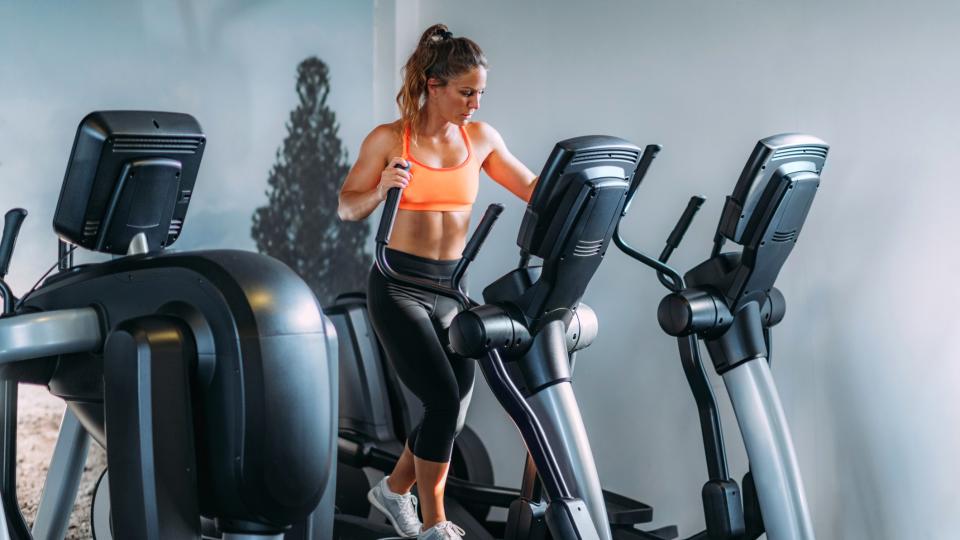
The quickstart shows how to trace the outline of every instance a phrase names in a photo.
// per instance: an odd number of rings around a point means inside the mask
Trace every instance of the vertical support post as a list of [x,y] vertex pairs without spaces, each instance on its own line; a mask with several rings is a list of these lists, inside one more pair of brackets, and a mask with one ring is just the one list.
[[[336,500],[337,462],[338,443],[336,438],[330,436],[329,461],[330,472],[323,495],[316,509],[303,522],[294,524],[283,536],[283,540],[311,540],[334,537],[334,509]],[[325,345],[328,373],[328,380],[332,382],[325,398],[330,400],[331,425],[336,427],[339,398],[339,387],[336,383],[339,379],[339,346],[336,328],[331,320],[326,315],[322,315],[324,323]],[[363,320],[356,324],[366,324]],[[228,540],[225,534],[223,540]]]
[[41,498],[31,532],[35,540],[60,540],[65,537],[82,475],[88,451],[90,438],[71,409],[67,408],[64,413],[58,437],[44,485]]
[[73,267],[73,252],[71,249],[69,244],[58,238],[58,271],[62,272],[68,270]]
[[147,316],[123,322],[108,336],[104,350],[105,410],[110,499],[114,536],[118,538],[137,538],[145,540],[184,539],[201,539],[195,449],[189,374],[196,362],[196,347],[190,330],[178,319],[166,316]]
[[797,459],[781,402],[766,359],[761,357],[744,362],[722,375],[740,427],[759,501],[763,520],[768,537],[777,540],[814,540],[814,534]]
[[0,457],[2,461],[0,465],[0,499],[2,497],[3,511],[9,536],[12,540],[30,540],[30,533],[19,507],[16,489],[16,453],[18,381],[5,380],[0,382],[0,438]]

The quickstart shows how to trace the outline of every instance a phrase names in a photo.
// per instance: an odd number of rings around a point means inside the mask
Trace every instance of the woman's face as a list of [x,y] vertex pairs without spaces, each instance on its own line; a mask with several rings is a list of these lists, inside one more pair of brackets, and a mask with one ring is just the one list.
[[449,80],[446,85],[442,85],[435,79],[429,80],[430,103],[445,121],[464,126],[480,106],[480,100],[486,85],[486,69],[478,65],[463,74]]

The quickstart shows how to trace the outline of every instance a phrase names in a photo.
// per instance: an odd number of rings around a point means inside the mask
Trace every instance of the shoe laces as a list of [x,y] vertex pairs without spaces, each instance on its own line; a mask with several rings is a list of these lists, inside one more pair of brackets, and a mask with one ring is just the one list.
[[417,517],[417,510],[418,500],[416,496],[411,493],[409,493],[401,497],[401,502],[400,504],[403,517],[418,521]]
[[[460,537],[464,537],[466,534],[465,530],[452,522],[448,521],[437,524],[436,526],[438,530],[446,532],[453,533]],[[445,534],[445,538],[456,540],[451,534]]]

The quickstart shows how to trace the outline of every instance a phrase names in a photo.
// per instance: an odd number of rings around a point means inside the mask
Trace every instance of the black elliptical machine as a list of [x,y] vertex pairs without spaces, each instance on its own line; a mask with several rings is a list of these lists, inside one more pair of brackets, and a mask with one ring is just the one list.
[[[59,271],[18,299],[0,278],[4,312],[0,318],[0,432],[0,496],[10,537],[16,540],[63,538],[74,501],[90,438],[106,447],[109,477],[98,484],[93,521],[98,538],[185,539],[217,536],[226,539],[330,538],[332,534],[337,393],[335,334],[306,284],[281,262],[255,253],[227,250],[174,253],[163,251],[180,236],[206,140],[195,119],[185,114],[131,111],[107,111],[88,114],[78,129],[53,223],[61,241]],[[17,393],[19,383],[44,385],[68,405],[32,532],[22,517],[15,494]],[[6,274],[17,233],[27,212],[17,209],[7,212],[0,252],[0,277]],[[72,252],[63,241],[94,251],[121,256],[106,263],[72,266]],[[201,531],[201,516],[207,517],[210,530]],[[106,512],[98,527],[97,507]]]
[[[323,311],[336,328],[339,342],[339,447],[338,452],[336,537],[364,540],[379,538],[393,532],[377,512],[372,515],[366,495],[370,488],[394,467],[411,429],[422,411],[419,400],[402,385],[385,356],[370,324],[364,293],[343,293]],[[483,440],[466,425],[455,441],[445,496],[447,517],[464,528],[470,538],[485,539],[504,538],[508,524],[501,518],[522,493],[519,489],[495,485],[492,463]],[[609,522],[616,536],[627,531],[635,531],[632,526],[653,520],[650,506],[603,489],[603,497]],[[590,318],[582,326],[596,330],[595,316],[587,305],[579,304],[576,314],[578,322]],[[568,332],[577,340],[579,348],[585,347],[592,338],[591,334],[577,336],[575,327]],[[672,538],[669,527],[652,538]],[[490,212],[500,212],[495,205]],[[452,288],[459,289],[459,281]]]
[[[458,354],[478,359],[481,370],[495,396],[514,421],[529,451],[520,496],[511,502],[502,538],[513,540],[533,538],[578,539],[611,539],[611,522],[615,531],[634,531],[633,524],[651,520],[652,509],[640,503],[608,515],[589,444],[571,384],[574,352],[590,344],[598,332],[595,314],[579,300],[602,259],[624,207],[635,190],[632,174],[640,159],[641,149],[623,140],[602,136],[572,138],[557,144],[542,171],[538,185],[527,208],[518,239],[521,250],[520,266],[484,289],[485,304],[479,306],[458,285],[502,208],[492,204],[468,243],[448,289],[430,281],[398,274],[390,266],[385,253],[400,197],[399,189],[390,191],[377,237],[377,264],[389,281],[420,288],[456,299],[467,309],[455,318],[449,330],[450,343]],[[542,258],[542,265],[530,266],[531,256]],[[667,531],[655,538],[672,538]]]
[[[658,306],[658,320],[664,331],[678,339],[681,363],[698,408],[709,478],[702,491],[706,530],[691,538],[717,540],[755,539],[765,533],[770,540],[813,540],[814,535],[796,456],[777,390],[770,371],[771,330],[785,315],[785,298],[774,286],[777,275],[794,246],[818,188],[829,146],[817,137],[799,134],[781,134],[759,140],[723,209],[710,258],[682,276],[667,263],[705,199],[692,197],[658,258],[652,258],[627,245],[617,230],[613,240],[623,252],[657,271],[659,281],[672,292]],[[743,503],[737,483],[729,476],[719,414],[699,351],[698,340],[703,340],[716,370],[725,382],[748,456],[750,469],[743,480]],[[642,177],[661,147],[650,145],[636,175]],[[742,247],[739,252],[721,252],[727,240]]]

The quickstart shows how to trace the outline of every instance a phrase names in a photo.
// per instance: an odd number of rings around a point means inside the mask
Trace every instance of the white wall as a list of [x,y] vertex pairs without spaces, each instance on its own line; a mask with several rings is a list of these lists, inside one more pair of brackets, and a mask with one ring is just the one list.
[[[709,199],[672,262],[683,270],[706,258],[722,203],[757,139],[777,132],[800,131],[820,136],[832,145],[820,192],[799,242],[777,283],[789,302],[786,319],[775,331],[773,367],[793,434],[819,539],[956,538],[960,441],[955,391],[960,383],[960,357],[949,339],[960,327],[952,308],[960,297],[955,281],[958,183],[952,161],[958,147],[958,3],[924,0],[915,3],[729,0],[559,2],[543,0],[467,2],[412,0],[397,4],[418,14],[417,25],[393,37],[410,52],[421,30],[438,21],[479,42],[490,60],[488,87],[478,118],[496,126],[516,155],[537,171],[556,140],[600,132],[664,146],[624,225],[625,235],[637,245],[657,253],[690,194],[701,193]],[[600,315],[600,337],[579,359],[576,385],[604,485],[655,505],[656,524],[676,523],[688,536],[703,526],[699,491],[706,474],[695,410],[671,339],[659,331],[654,312],[663,292],[651,272],[612,250],[584,298]],[[515,260],[515,237],[523,206],[490,181],[482,186],[477,212],[491,201],[510,201],[473,272],[474,289],[505,272]],[[523,460],[519,439],[486,390],[477,396],[469,423],[490,437],[499,483],[515,484]],[[724,420],[732,470],[741,476],[747,466],[733,414],[724,404]],[[725,405],[726,391],[715,377],[715,390]]]

